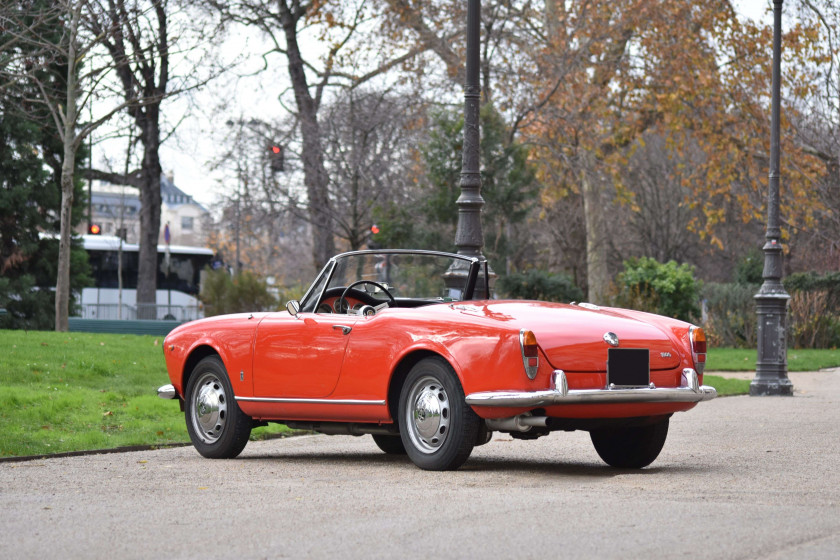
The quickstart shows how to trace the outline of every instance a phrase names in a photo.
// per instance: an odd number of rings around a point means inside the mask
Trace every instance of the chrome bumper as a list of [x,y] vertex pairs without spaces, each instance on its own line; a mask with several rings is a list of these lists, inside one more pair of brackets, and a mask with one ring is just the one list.
[[168,384],[162,386],[157,389],[157,394],[159,398],[166,399],[173,399],[177,398],[177,394],[175,389],[172,384]]
[[521,391],[492,391],[473,393],[466,396],[466,404],[473,406],[514,407],[540,407],[573,404],[655,403],[662,402],[687,403],[705,401],[716,397],[718,392],[712,387],[699,384],[698,375],[694,369],[687,368],[682,371],[681,386],[672,388],[657,388],[651,383],[650,387],[631,388],[575,389],[569,390],[565,373],[561,370],[556,370],[552,377],[552,385],[551,389],[527,392]]

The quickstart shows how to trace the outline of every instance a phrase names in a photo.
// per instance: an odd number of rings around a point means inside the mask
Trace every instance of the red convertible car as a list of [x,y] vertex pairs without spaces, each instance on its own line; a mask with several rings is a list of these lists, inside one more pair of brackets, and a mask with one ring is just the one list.
[[704,330],[681,321],[642,312],[591,305],[491,299],[486,262],[454,254],[426,251],[385,250],[349,252],[330,259],[300,302],[290,301],[283,312],[235,314],[204,319],[178,326],[165,338],[164,353],[171,383],[158,389],[161,398],[179,398],[192,442],[201,455],[212,458],[234,458],[244,449],[253,426],[273,422],[329,434],[370,435],[385,453],[405,453],[418,467],[431,470],[456,469],[467,460],[474,447],[489,442],[493,431],[508,433],[515,438],[534,439],[556,431],[587,430],[600,457],[612,467],[642,468],[656,459],[666,439],[670,416],[716,396],[715,389],[701,384],[706,351]]

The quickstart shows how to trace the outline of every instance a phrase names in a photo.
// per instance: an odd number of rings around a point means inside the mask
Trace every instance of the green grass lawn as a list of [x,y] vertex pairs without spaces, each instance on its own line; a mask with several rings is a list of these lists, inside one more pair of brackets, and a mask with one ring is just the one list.
[[[0,331],[2,342],[0,353],[0,451],[0,456],[20,456],[138,445],[164,445],[189,441],[183,416],[176,401],[159,399],[156,394],[156,388],[169,382],[162,352],[163,337],[129,335],[12,331]],[[270,433],[289,431],[283,426],[272,425],[254,430],[252,439],[264,438]]]
[[[755,365],[757,357],[757,351],[753,349],[710,348],[707,357],[706,372],[724,372],[755,371]],[[840,366],[840,350],[836,349],[789,349],[787,353],[788,372],[811,371]],[[734,379],[708,374],[704,378],[704,384],[715,387],[719,396],[726,396],[748,394],[751,379]]]
[[[22,456],[139,445],[163,445],[189,442],[182,412],[175,401],[159,399],[156,395],[157,387],[168,382],[162,350],[162,337],[130,335],[10,331],[0,331],[0,420],[0,456]],[[755,350],[710,349],[706,371],[735,371],[754,370]],[[840,350],[789,350],[788,357],[789,371],[807,371],[840,365]],[[748,393],[749,380],[734,380],[706,374],[704,383],[714,386],[721,395]],[[270,425],[253,430],[252,440],[288,432],[284,426]]]
[[[712,372],[733,371],[754,371],[758,352],[754,349],[710,348],[707,357],[706,371]],[[840,366],[840,349],[789,349],[787,353],[788,371],[816,371],[820,369]]]
[[703,384],[714,387],[717,391],[718,396],[729,396],[749,394],[749,389],[751,380],[737,379],[729,378],[706,374],[703,378]]

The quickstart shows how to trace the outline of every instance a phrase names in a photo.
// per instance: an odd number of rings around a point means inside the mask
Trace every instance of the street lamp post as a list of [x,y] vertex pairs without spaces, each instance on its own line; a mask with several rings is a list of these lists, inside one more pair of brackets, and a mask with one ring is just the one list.
[[462,153],[462,167],[460,183],[461,193],[456,203],[459,208],[459,212],[456,236],[456,244],[459,254],[471,256],[480,256],[483,240],[480,215],[485,202],[481,194],[480,157],[480,131],[479,118],[481,89],[479,80],[480,54],[480,0],[469,0],[467,19],[467,41],[464,103],[464,137]]
[[[481,194],[480,155],[480,128],[479,119],[481,88],[479,75],[480,69],[480,21],[481,5],[480,0],[468,0],[467,23],[467,41],[464,100],[464,138],[462,152],[462,166],[460,182],[461,193],[456,202],[458,206],[458,219],[455,240],[458,254],[484,259],[481,250],[483,243],[483,236],[481,222],[481,212],[485,202]],[[449,286],[458,286],[460,281],[467,273],[467,265],[457,262],[446,272],[445,279]],[[480,281],[476,288],[477,292],[484,289],[484,281]]]
[[781,16],[783,0],[774,0],[774,26],[771,116],[771,143],[767,227],[763,249],[765,258],[763,273],[764,282],[755,296],[758,322],[758,339],[756,375],[750,385],[750,396],[793,395],[793,386],[787,375],[786,336],[787,302],[790,298],[781,282],[782,274],[782,254],[779,212],[780,199],[780,105],[781,57]]

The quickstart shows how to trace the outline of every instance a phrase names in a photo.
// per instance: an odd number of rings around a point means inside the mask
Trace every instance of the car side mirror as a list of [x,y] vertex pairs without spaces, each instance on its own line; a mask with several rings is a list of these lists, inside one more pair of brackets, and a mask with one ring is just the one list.
[[299,301],[295,300],[289,300],[286,305],[286,310],[292,315],[297,317],[300,311],[300,305]]

